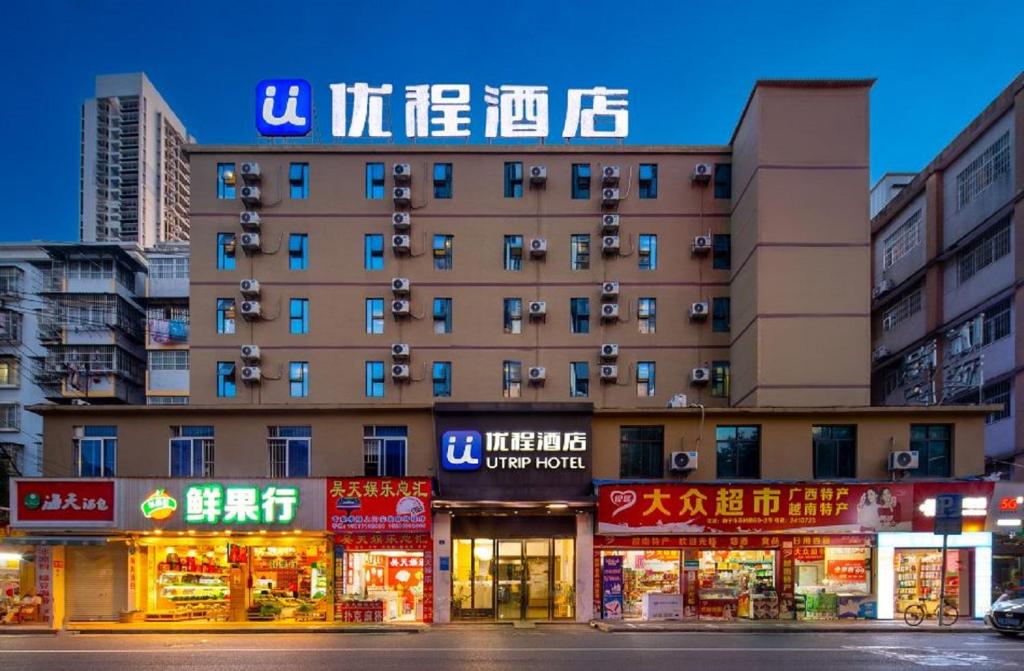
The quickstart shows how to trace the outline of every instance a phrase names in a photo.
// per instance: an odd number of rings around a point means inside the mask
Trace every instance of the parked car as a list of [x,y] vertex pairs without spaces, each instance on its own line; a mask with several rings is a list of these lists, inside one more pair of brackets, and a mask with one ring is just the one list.
[[1001,634],[1008,636],[1014,636],[1024,633],[1024,587],[1017,587],[1004,592],[995,602],[985,617],[985,621],[988,626]]

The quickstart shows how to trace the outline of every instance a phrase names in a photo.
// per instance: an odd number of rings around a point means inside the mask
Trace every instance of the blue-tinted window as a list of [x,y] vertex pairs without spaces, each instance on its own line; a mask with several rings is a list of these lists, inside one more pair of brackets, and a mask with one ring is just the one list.
[[217,233],[217,270],[236,270],[236,241],[235,234],[231,233]]
[[308,234],[291,234],[289,237],[289,270],[306,270],[308,267]]
[[226,398],[234,397],[236,393],[235,366],[234,362],[226,361],[217,362],[217,397]]
[[523,235],[506,235],[504,238],[504,270],[522,271],[523,249]]
[[434,361],[432,370],[433,392],[433,397],[451,397],[452,373],[451,362],[443,361]]
[[306,199],[309,195],[309,163],[290,163],[289,174],[290,195],[291,199]]
[[713,234],[713,269],[731,269],[731,236],[728,234]]
[[364,475],[368,477],[384,476],[393,477],[404,477],[406,473],[406,457],[408,437],[407,426],[365,426],[363,440],[364,458]]
[[732,191],[731,188],[731,164],[715,164],[714,173],[714,199],[730,199]]
[[523,164],[520,162],[506,162],[504,165],[504,196],[507,198],[518,198],[522,197],[523,191]]
[[656,333],[656,299],[652,297],[643,297],[638,300],[638,325],[640,333],[649,334]]
[[434,196],[435,199],[451,199],[453,192],[453,165],[450,163],[435,163],[433,176]]
[[218,199],[232,199],[236,198],[236,175],[234,163],[217,163],[217,195]]
[[289,330],[291,334],[307,334],[309,331],[309,300],[304,298],[294,298],[290,300],[289,323]]
[[655,396],[655,362],[647,361],[642,361],[637,363],[636,372],[637,397],[651,397]]
[[652,234],[640,234],[639,239],[638,251],[639,267],[642,270],[653,270],[657,268],[657,236]]
[[434,334],[450,334],[452,331],[452,299],[447,296],[442,298],[435,298],[433,302],[433,310]]
[[364,269],[369,271],[378,270],[383,270],[384,266],[384,236],[380,234],[368,234],[364,236]]
[[713,332],[730,332],[731,304],[730,297],[715,297],[712,302],[712,326]]
[[591,171],[590,164],[572,164],[571,194],[573,199],[589,199],[591,187]]
[[218,298],[216,302],[217,320],[217,334],[235,334],[235,326],[236,314],[235,299],[231,298]]
[[366,199],[383,199],[385,191],[385,172],[383,163],[366,163]]
[[503,332],[509,334],[520,334],[522,331],[522,298],[505,298],[503,302]]
[[590,234],[572,234],[570,240],[570,264],[572,270],[582,270],[589,269],[590,265]]
[[199,478],[214,476],[214,426],[178,426],[173,428],[173,437],[170,441],[170,477],[192,477]]
[[760,426],[717,426],[716,431],[717,479],[746,478],[760,478]]
[[383,361],[367,361],[365,364],[365,392],[367,397],[374,398],[384,398],[385,369]]
[[451,270],[453,266],[453,240],[454,236],[450,235],[437,234],[433,236],[433,248],[432,246],[434,268],[440,270]]
[[384,334],[384,298],[368,298],[366,301],[366,334]]
[[308,362],[291,362],[289,368],[290,397],[307,397],[309,394],[308,380],[309,366]]
[[570,308],[571,332],[575,334],[584,334],[589,333],[589,298],[583,297],[570,298]]
[[83,427],[83,437],[77,441],[77,447],[78,477],[114,477],[116,473],[117,427],[110,425],[94,425]]
[[270,477],[276,478],[295,477],[293,478],[310,477],[311,427],[307,426],[270,426],[268,430],[268,439],[270,470]]
[[657,164],[640,164],[639,169],[639,198],[644,199],[653,199],[657,198],[658,188],[658,168]]
[[585,398],[589,396],[589,363],[585,361],[580,362],[570,362],[570,396],[577,398]]

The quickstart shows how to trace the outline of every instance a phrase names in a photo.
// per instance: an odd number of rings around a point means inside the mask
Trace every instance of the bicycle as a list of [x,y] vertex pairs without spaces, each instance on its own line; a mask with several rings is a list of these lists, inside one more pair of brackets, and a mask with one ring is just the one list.
[[[918,602],[907,607],[904,612],[904,618],[907,625],[914,627],[918,626],[928,617],[936,615],[940,604],[936,603],[934,609],[929,611],[929,601],[922,598]],[[941,626],[953,626],[957,621],[959,617],[958,609],[951,599],[947,598],[943,609]]]

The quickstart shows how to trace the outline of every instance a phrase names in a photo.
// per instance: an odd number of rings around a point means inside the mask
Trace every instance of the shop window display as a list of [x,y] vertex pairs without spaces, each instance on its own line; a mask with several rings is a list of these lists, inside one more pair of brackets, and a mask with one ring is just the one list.
[[809,546],[795,548],[796,596],[796,610],[798,619],[827,620],[842,618],[876,618],[876,604],[871,592],[871,550],[865,547],[829,547]]
[[39,622],[42,618],[41,609],[42,599],[35,595],[33,563],[19,553],[0,551],[0,624],[5,625]]
[[[903,614],[907,607],[924,601],[927,605],[926,611],[931,614],[937,607],[941,584],[941,552],[937,550],[896,550],[895,555],[895,588],[896,610],[897,614]],[[945,596],[950,600],[959,601],[960,593],[960,551],[952,550],[947,553]]]
[[350,608],[361,609],[360,619],[364,621],[423,621],[424,553],[398,551],[371,551],[367,552],[350,552],[345,554],[345,580],[343,609]]
[[681,552],[677,550],[642,550],[605,553],[623,555],[623,615],[627,618],[653,619],[649,594],[680,595],[680,578]]
[[779,615],[779,601],[775,586],[776,551],[771,550],[700,551],[698,576],[699,590],[699,617],[706,619],[729,619],[738,618],[761,619],[777,619]]

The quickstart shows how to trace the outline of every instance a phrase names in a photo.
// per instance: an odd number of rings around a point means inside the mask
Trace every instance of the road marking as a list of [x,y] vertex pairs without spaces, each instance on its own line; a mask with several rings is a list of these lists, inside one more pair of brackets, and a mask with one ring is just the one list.
[[961,652],[940,650],[933,647],[879,646],[847,646],[847,649],[858,651],[928,667],[971,667],[984,668],[993,666],[1010,667],[1020,667],[1018,663],[994,659],[984,655]]

